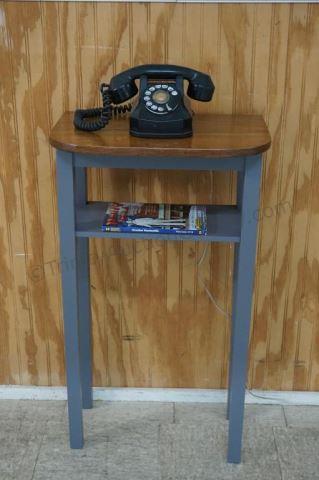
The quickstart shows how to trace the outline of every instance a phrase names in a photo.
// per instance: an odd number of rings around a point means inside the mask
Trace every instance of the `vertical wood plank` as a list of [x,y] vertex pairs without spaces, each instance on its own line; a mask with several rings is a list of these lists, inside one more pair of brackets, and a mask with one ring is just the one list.
[[[33,4],[27,9],[24,4],[14,4],[10,3],[6,7],[9,34],[11,39],[13,76],[19,87],[15,92],[15,98],[21,171],[25,237],[25,247],[27,274],[29,278],[26,289],[20,288],[20,300],[24,306],[24,310],[28,312],[28,320],[24,314],[18,319],[21,323],[22,336],[21,359],[25,383],[40,384],[50,384],[50,369],[46,320],[52,312],[47,312],[48,292],[44,273],[43,239],[39,208],[39,197],[36,160],[38,144],[36,133],[36,126],[43,116],[42,110],[38,119],[34,122],[34,104],[33,80],[35,81],[34,87],[39,84],[39,76],[41,70],[42,48],[40,9],[38,4]],[[31,66],[30,57],[30,41],[32,45],[36,37],[36,48],[38,63]],[[37,282],[32,280],[32,276],[35,271],[41,272]],[[44,150],[49,148],[47,143],[40,143]],[[19,67],[23,61],[23,68]]]
[[[290,363],[294,364],[293,381],[292,388],[298,390],[308,390],[308,377],[312,335],[314,324],[314,319],[310,312],[310,299],[307,295],[308,289],[306,285],[310,280],[308,270],[307,253],[310,237],[311,207],[312,201],[312,180],[316,166],[316,160],[313,153],[315,151],[317,138],[319,102],[317,92],[319,79],[318,58],[314,48],[318,43],[319,39],[318,16],[313,15],[312,5],[308,5],[307,9],[302,11],[306,21],[299,28],[298,44],[303,53],[302,92],[302,103],[299,120],[300,124],[299,138],[298,169],[294,197],[293,245],[291,254],[292,260],[287,313],[296,320],[295,349],[294,360]],[[305,232],[301,237],[300,232]]]
[[[26,274],[23,223],[21,212],[21,174],[19,166],[19,151],[17,145],[17,136],[16,113],[14,94],[14,84],[12,76],[13,70],[7,12],[5,8],[5,2],[0,2],[0,13],[2,20],[2,25],[0,29],[0,61],[5,74],[2,80],[2,93],[0,100],[1,117],[0,122],[0,176],[1,180],[0,199],[0,215],[1,267],[1,292],[0,313],[2,321],[0,375],[2,383],[20,383],[26,380],[26,376],[22,373],[24,369],[21,358],[21,332],[20,325],[24,322],[29,323],[29,311],[23,308],[17,291],[18,285],[26,291]],[[17,318],[21,312],[21,318]],[[10,158],[11,162],[6,161]]]
[[[285,198],[280,196],[279,185],[281,174],[281,166],[284,160],[283,153],[283,148],[285,140],[283,127],[285,123],[286,107],[284,100],[286,81],[286,64],[288,43],[289,15],[286,8],[282,5],[275,5],[271,7],[269,49],[269,66],[267,78],[267,115],[272,137],[272,148],[264,161],[263,180],[260,209],[256,214],[255,220],[259,220],[259,234],[258,257],[259,261],[256,272],[254,322],[253,333],[251,344],[251,358],[252,384],[264,389],[267,382],[266,356],[268,351],[267,368],[272,369],[272,380],[275,384],[280,385],[280,379],[275,379],[278,364],[281,358],[281,338],[284,319],[277,317],[277,310],[276,297],[281,293],[281,286],[277,282],[275,290],[274,276],[277,247],[277,230],[279,219],[290,208]],[[274,329],[277,336],[272,335]]]

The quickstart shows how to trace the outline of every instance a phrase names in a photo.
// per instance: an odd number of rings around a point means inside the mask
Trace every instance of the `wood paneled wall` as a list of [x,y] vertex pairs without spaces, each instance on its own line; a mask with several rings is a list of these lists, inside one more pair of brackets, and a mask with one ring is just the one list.
[[[210,73],[216,85],[214,100],[208,104],[192,103],[196,111],[255,113],[264,114],[272,136],[272,146],[264,161],[261,208],[256,214],[260,221],[250,361],[249,384],[256,388],[314,390],[319,389],[319,194],[318,135],[319,95],[319,5],[290,4],[163,4],[12,2],[0,1],[0,146],[1,150],[0,225],[0,285],[1,289],[0,384],[56,385],[65,383],[59,270],[72,267],[72,258],[59,260],[54,151],[48,145],[48,133],[63,111],[96,104],[100,79],[106,81],[115,73],[137,64],[158,62],[184,64]],[[203,287],[204,281],[223,310],[230,312],[233,247],[215,244],[207,249],[193,242],[121,241],[93,240],[91,247],[95,385],[220,388],[226,386],[229,331],[229,321],[210,301]],[[234,177],[223,174],[94,170],[88,179],[91,198],[124,201],[224,202],[234,201]]]

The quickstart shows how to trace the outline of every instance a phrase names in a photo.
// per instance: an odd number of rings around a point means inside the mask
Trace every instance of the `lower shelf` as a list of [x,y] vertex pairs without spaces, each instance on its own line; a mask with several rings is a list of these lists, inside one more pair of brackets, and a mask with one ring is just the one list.
[[152,234],[143,232],[137,233],[102,232],[101,228],[106,210],[106,202],[90,202],[84,207],[78,208],[77,214],[76,237],[120,238],[124,239],[173,240],[211,242],[222,242],[239,243],[240,239],[240,224],[241,218],[240,213],[236,206],[230,206],[226,205],[218,206],[207,206],[208,227],[208,231],[207,235]]

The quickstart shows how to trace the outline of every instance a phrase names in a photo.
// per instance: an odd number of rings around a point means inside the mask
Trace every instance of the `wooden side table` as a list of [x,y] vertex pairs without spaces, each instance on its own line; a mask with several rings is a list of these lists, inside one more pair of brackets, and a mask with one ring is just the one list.
[[241,450],[248,350],[255,258],[257,226],[254,213],[258,208],[262,160],[260,155],[270,147],[270,135],[262,117],[258,116],[204,115],[194,117],[194,137],[182,139],[142,139],[129,136],[127,119],[113,120],[105,130],[94,133],[76,131],[73,126],[73,113],[65,113],[51,132],[50,142],[57,150],[57,172],[61,259],[74,260],[74,268],[62,269],[62,281],[70,440],[70,448],[83,448],[82,408],[92,408],[92,388],[89,259],[89,237],[177,240],[191,240],[177,235],[167,235],[140,233],[102,233],[101,226],[105,210],[105,202],[87,202],[86,187],[86,168],[91,167],[134,169],[229,170],[237,170],[237,206],[208,206],[208,234],[204,236],[192,236],[191,241],[214,242],[235,242],[234,288],[227,414],[229,419],[228,462],[239,463],[241,458]]

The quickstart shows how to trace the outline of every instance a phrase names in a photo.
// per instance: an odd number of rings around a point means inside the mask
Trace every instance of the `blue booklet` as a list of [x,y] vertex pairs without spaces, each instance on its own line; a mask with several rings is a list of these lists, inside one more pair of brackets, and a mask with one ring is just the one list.
[[112,202],[107,204],[105,216],[101,231],[108,232],[143,232],[160,234],[203,235],[207,234],[207,218],[205,206],[191,205],[160,204],[142,203],[116,203]]

